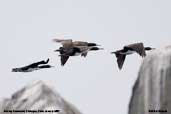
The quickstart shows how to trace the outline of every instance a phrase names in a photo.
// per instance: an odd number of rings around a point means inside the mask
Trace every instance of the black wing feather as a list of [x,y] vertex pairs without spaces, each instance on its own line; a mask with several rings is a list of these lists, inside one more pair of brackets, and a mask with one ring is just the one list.
[[116,54],[117,60],[117,62],[119,69],[122,69],[126,56],[127,55],[120,54]]
[[63,55],[61,55],[61,64],[63,67],[69,58],[69,56]]

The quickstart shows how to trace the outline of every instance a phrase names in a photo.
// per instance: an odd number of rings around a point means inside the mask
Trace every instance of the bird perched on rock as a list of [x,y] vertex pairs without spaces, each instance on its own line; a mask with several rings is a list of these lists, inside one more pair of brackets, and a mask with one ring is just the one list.
[[146,52],[144,51],[148,51],[153,49],[155,48],[148,47],[144,47],[143,43],[136,43],[128,45],[127,45],[123,47],[123,49],[115,51],[116,52],[111,52],[113,55],[114,53],[117,59],[117,62],[119,69],[122,69],[122,67],[124,63],[126,56],[127,55],[133,54],[134,53],[138,53],[141,57],[145,57],[146,56]]
[[18,68],[14,68],[13,67],[12,72],[30,72],[41,69],[50,68],[54,66],[48,65],[49,59],[49,57],[45,62],[44,60],[34,63],[33,63],[29,65],[22,67]]

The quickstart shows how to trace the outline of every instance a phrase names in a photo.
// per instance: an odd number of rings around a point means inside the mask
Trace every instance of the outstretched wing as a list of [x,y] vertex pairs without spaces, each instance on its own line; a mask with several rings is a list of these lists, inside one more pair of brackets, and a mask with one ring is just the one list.
[[72,47],[73,45],[72,39],[53,39],[54,42],[57,42],[62,44],[64,48],[66,48],[67,49]]
[[125,48],[123,49],[128,49],[136,51],[139,55],[143,57],[146,56],[146,55],[143,43],[133,43],[135,44],[131,44],[123,47]]
[[69,58],[69,56],[63,55],[61,55],[61,64],[63,67]]
[[115,52],[116,59],[117,57],[117,62],[119,69],[122,69],[122,67],[124,63],[126,57],[127,56],[122,54],[116,53]]
[[56,42],[60,43],[66,41],[72,41],[72,39],[53,39],[54,42]]
[[80,41],[74,41],[73,44],[75,46],[88,46],[88,42]]

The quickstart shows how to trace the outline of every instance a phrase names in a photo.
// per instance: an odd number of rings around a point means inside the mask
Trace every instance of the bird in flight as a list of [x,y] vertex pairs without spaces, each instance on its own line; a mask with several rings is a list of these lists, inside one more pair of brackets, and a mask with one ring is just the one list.
[[100,48],[96,46],[101,46],[95,43],[91,43],[82,41],[72,41],[72,39],[54,39],[54,41],[62,44],[62,47],[58,48],[60,49],[55,50],[55,52],[59,52],[61,54],[59,55],[61,58],[61,65],[64,66],[67,61],[68,60],[70,56],[76,56],[80,55],[84,57],[86,57],[89,51],[94,51],[101,50],[104,48]]
[[114,53],[117,59],[117,62],[119,69],[123,69],[122,68],[127,54],[128,55],[135,53],[138,53],[141,57],[145,57],[146,55],[146,51],[148,51],[153,49],[155,48],[148,47],[144,47],[143,43],[135,43],[133,44],[127,45],[123,47],[123,49],[115,51],[116,52],[111,52],[113,55]]
[[80,55],[86,57],[86,56],[89,50],[90,51],[102,50],[104,48],[94,47],[89,47],[79,46],[81,47],[76,46],[74,47],[72,47],[68,49],[66,49],[62,47],[61,46],[58,50],[54,50],[60,53],[60,55],[59,55],[61,58],[61,65],[64,66],[67,61],[68,60],[70,56],[76,56]]
[[76,46],[86,46],[90,47],[95,46],[101,46],[95,43],[91,43],[83,41],[72,41],[72,39],[53,39],[54,42],[57,42],[62,44],[64,48],[68,48]]
[[54,66],[48,65],[49,59],[49,57],[46,61],[42,60],[43,61],[36,62],[26,66],[17,68],[12,68],[12,72],[30,72],[41,69],[50,68]]

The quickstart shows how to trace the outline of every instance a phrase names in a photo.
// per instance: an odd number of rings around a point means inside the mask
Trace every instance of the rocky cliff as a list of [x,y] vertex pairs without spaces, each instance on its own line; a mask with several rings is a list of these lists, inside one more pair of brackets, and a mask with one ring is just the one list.
[[0,114],[6,114],[10,113],[17,114],[48,114],[81,114],[74,106],[67,102],[58,94],[51,88],[41,81],[34,83],[26,87],[25,87],[11,96],[12,97],[8,99],[4,99],[0,101]]
[[139,74],[137,79],[134,85],[131,100],[129,106],[129,114],[171,114],[171,46],[168,46],[162,49],[157,49],[148,53],[148,55],[144,60],[140,68]]

